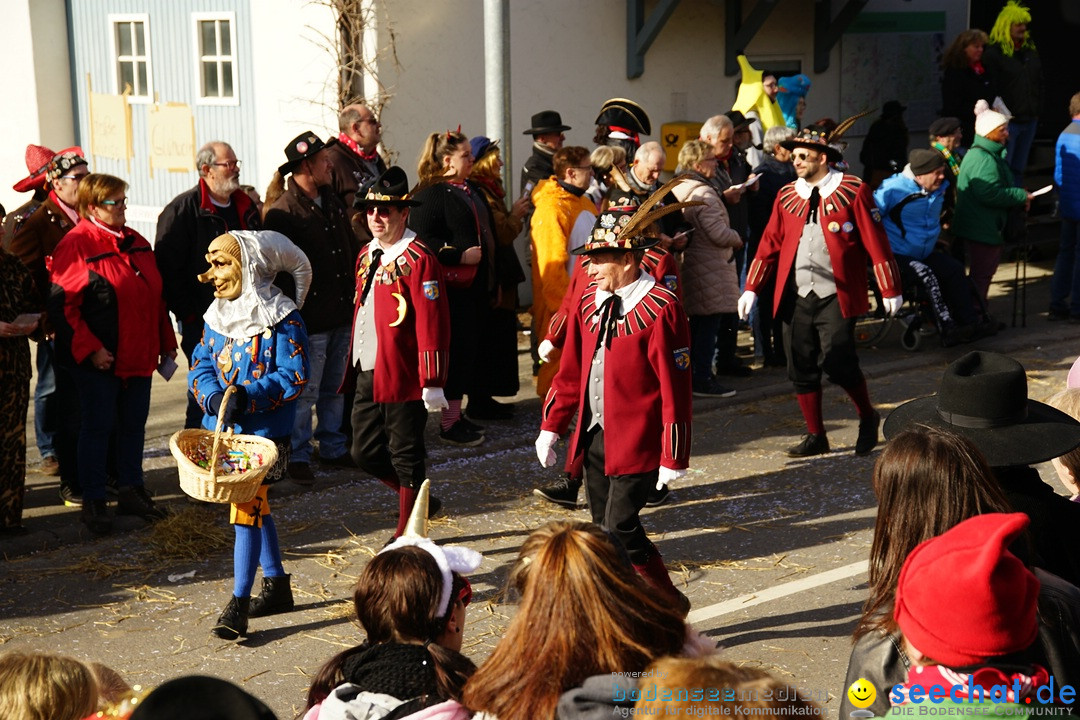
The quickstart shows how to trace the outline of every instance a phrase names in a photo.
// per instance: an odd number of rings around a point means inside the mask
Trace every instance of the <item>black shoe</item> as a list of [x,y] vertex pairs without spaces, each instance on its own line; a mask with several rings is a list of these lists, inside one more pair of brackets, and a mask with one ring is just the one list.
[[677,596],[674,598],[675,608],[681,615],[684,619],[688,615],[691,608],[691,602],[687,596],[677,589],[676,590]]
[[1058,321],[1065,320],[1069,319],[1069,313],[1064,310],[1059,310],[1051,308],[1047,314],[1047,319],[1050,321]]
[[93,535],[100,536],[109,534],[112,530],[113,521],[108,509],[106,501],[103,499],[84,501],[81,512],[81,520]]
[[280,613],[293,611],[295,605],[291,589],[290,574],[276,577],[263,577],[262,591],[259,595],[250,599],[248,617],[260,617]]
[[446,430],[440,431],[440,439],[446,443],[459,446],[476,446],[481,444],[484,440],[484,436],[471,430],[460,420]]
[[656,507],[662,505],[669,499],[670,493],[670,488],[666,485],[664,485],[661,490],[656,490],[654,486],[649,492],[646,502],[646,507]]
[[752,370],[750,367],[739,364],[730,364],[732,365],[718,366],[716,369],[716,376],[742,377],[748,377],[752,374]]
[[298,484],[307,487],[311,487],[315,482],[315,476],[308,462],[290,462],[287,466],[287,473],[292,480]]
[[106,486],[106,493],[109,500],[114,500],[119,496],[118,477],[110,475],[107,479]]
[[247,635],[250,601],[250,597],[240,598],[233,596],[219,617],[211,633],[219,638],[227,640],[234,640]]
[[66,507],[82,507],[83,503],[83,499],[81,491],[76,491],[68,485],[61,484],[59,492],[59,496]]
[[855,455],[865,455],[872,451],[879,441],[879,428],[881,417],[879,413],[875,411],[870,417],[860,419],[858,436],[855,447]]
[[156,505],[143,486],[129,486],[120,488],[117,503],[117,513],[121,515],[131,515],[140,517],[148,521],[164,519],[168,515],[165,511]]
[[468,430],[481,436],[485,435],[485,428],[472,422],[466,417],[462,416],[458,422]]
[[767,367],[786,367],[787,364],[785,356],[781,354],[766,354],[764,364]]
[[[324,466],[342,468],[353,469],[357,468],[356,462],[348,451],[339,456],[334,458],[319,458],[319,462],[320,466]],[[313,474],[311,479],[314,479]]]
[[532,490],[534,495],[559,505],[572,509],[579,507],[578,500],[578,494],[582,484],[581,479],[564,478],[550,485]]
[[692,395],[700,397],[731,397],[735,395],[736,391],[719,383],[715,378],[711,378],[707,381],[694,383],[692,387]]
[[979,331],[979,327],[977,323],[960,326],[951,326],[941,333],[941,343],[943,347],[952,347],[959,344],[969,343],[977,338]]
[[469,403],[465,411],[469,417],[480,420],[508,420],[513,418],[514,414],[514,406],[511,404],[501,403],[491,398],[475,399],[470,398]]
[[829,443],[825,434],[818,435],[808,432],[800,443],[787,449],[786,453],[790,457],[808,457],[826,453],[830,451]]
[[429,519],[437,515],[440,511],[442,507],[442,501],[437,497],[429,494],[428,515]]

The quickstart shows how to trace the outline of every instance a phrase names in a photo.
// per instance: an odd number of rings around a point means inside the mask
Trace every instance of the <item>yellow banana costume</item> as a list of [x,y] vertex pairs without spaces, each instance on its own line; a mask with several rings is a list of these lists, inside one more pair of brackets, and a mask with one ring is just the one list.
[[762,71],[752,67],[745,55],[738,55],[737,60],[741,70],[741,82],[736,100],[732,108],[745,114],[752,110],[757,114],[764,130],[774,126],[781,126],[786,123],[778,104],[769,98],[762,88]]

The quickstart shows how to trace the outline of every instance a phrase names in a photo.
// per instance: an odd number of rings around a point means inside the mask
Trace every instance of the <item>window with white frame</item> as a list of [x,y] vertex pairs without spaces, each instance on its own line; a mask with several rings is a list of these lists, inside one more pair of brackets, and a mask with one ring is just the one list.
[[197,77],[199,92],[198,97],[200,102],[211,104],[232,104],[236,102],[237,95],[236,82],[236,62],[235,21],[233,13],[198,15],[194,17],[197,50]]
[[150,52],[148,15],[110,16],[112,30],[113,56],[115,60],[115,92],[121,94],[128,89],[130,99],[138,101],[149,101],[152,96],[151,56]]

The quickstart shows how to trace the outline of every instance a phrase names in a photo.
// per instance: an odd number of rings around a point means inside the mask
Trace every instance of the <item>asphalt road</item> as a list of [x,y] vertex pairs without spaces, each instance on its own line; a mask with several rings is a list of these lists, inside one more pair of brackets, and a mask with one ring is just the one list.
[[[252,620],[250,637],[238,643],[219,641],[208,633],[231,591],[231,536],[225,507],[188,503],[179,490],[166,439],[183,421],[181,374],[169,384],[156,380],[146,454],[147,483],[160,499],[182,514],[169,530],[144,528],[141,520],[125,519],[111,538],[88,539],[74,510],[56,505],[57,479],[30,472],[25,519],[30,535],[0,542],[0,649],[47,649],[109,664],[132,683],[151,686],[181,674],[206,673],[236,681],[272,706],[281,719],[301,712],[310,677],[329,656],[362,640],[360,630],[349,620],[351,586],[364,564],[392,533],[397,501],[384,486],[353,471],[321,470],[314,492],[290,494],[295,488],[276,486],[271,498],[299,608],[291,614]],[[858,459],[852,452],[857,427],[853,407],[839,388],[826,388],[825,416],[833,453],[808,460],[791,460],[781,451],[802,436],[802,423],[783,370],[767,369],[731,383],[740,391],[731,399],[696,400],[692,470],[666,505],[643,512],[644,524],[663,553],[674,578],[691,599],[693,625],[721,645],[727,659],[761,667],[804,689],[836,716],[850,645],[849,638],[865,595],[865,568],[876,507],[869,479],[877,453]],[[495,645],[515,609],[499,595],[509,566],[529,530],[553,518],[587,518],[585,510],[567,511],[532,497],[531,489],[556,477],[537,464],[533,448],[540,406],[528,387],[517,397],[515,420],[487,423],[489,441],[476,449],[440,445],[429,422],[430,478],[446,509],[430,531],[437,540],[465,544],[483,553],[485,562],[473,577],[474,601],[468,610],[464,652],[480,663]],[[1029,396],[1042,400],[1064,386],[1065,374],[1080,350],[1080,326],[1045,321],[1048,267],[1029,267],[1027,328],[1009,328],[977,347],[1016,356],[1029,371]],[[932,393],[946,364],[973,347],[941,349],[929,341],[921,352],[904,352],[895,337],[861,354],[872,396],[884,413],[907,399]],[[1007,292],[1014,268],[1003,265],[995,293]],[[1009,299],[998,296],[992,308],[1008,320]]]

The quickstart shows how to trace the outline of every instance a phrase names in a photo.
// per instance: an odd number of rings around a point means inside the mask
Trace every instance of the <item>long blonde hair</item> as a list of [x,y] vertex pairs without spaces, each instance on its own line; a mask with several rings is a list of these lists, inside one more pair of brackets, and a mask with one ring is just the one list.
[[14,651],[0,655],[0,717],[22,720],[81,720],[97,710],[98,692],[97,681],[89,666],[78,660],[67,656],[47,653],[29,653]]

